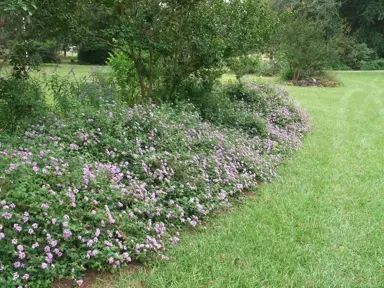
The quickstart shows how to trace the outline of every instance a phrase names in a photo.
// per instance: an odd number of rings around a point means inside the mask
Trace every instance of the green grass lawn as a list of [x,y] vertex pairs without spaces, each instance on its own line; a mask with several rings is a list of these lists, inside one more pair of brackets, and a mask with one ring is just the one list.
[[87,65],[65,64],[44,64],[41,68],[39,72],[35,72],[35,74],[38,74],[45,73],[49,75],[56,73],[57,75],[64,76],[71,76],[69,77],[75,76],[79,78],[83,77],[87,77],[92,73],[97,71],[98,72],[109,72],[110,68],[106,66],[93,66]]
[[215,287],[219,288],[230,287],[384,287],[384,73],[337,73],[344,86],[337,88],[307,88],[289,87],[290,92],[313,117],[313,131],[305,140],[303,149],[297,153],[280,169],[279,176],[274,183],[263,186],[257,193],[255,198],[248,198],[244,204],[230,212],[213,219],[206,230],[198,233],[184,233],[182,244],[167,252],[170,258],[168,262],[158,261],[133,273],[119,277],[118,281],[99,281],[100,287],[162,287],[166,288],[177,287]]
[[[54,74],[61,76],[67,76],[74,77],[72,76],[81,77],[88,77],[92,73],[96,71],[105,72],[109,72],[111,67],[103,66],[80,65],[76,64],[68,64],[62,63],[64,64],[45,64],[40,67],[38,71],[34,71],[31,73],[32,77],[35,76],[40,77],[44,72],[48,76]],[[6,67],[2,70],[0,70],[0,75],[10,72],[11,67]]]

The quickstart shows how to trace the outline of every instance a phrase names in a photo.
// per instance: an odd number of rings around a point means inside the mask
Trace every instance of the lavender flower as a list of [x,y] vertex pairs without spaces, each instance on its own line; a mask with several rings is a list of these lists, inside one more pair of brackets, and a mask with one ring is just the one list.
[[19,275],[16,271],[13,275],[13,280],[16,281],[19,277]]

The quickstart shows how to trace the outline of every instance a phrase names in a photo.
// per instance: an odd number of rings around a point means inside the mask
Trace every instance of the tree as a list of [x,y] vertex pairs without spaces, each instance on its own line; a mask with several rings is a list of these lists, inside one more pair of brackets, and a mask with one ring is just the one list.
[[280,53],[284,56],[289,65],[289,70],[285,76],[290,79],[298,80],[313,77],[319,75],[337,56],[336,38],[342,33],[343,29],[341,19],[338,15],[338,2],[334,0],[318,0],[309,2],[305,2],[297,0],[281,1],[283,0],[273,0],[273,6],[279,15],[279,23],[271,45],[276,47],[275,53]]
[[141,95],[145,98],[153,94],[153,90],[163,90],[171,96],[182,82],[192,74],[202,77],[214,73],[216,69],[221,68],[226,58],[235,55],[240,55],[254,49],[259,49],[268,36],[272,26],[270,14],[267,2],[263,0],[228,1],[218,0],[135,0],[125,1],[89,0],[81,3],[78,12],[84,15],[86,10],[89,17],[77,17],[81,20],[76,26],[83,30],[79,33],[90,42],[103,43],[125,54],[133,62],[140,88]]
[[357,0],[345,0],[340,7],[340,15],[346,19],[352,28],[352,32],[356,34],[359,41],[363,43],[367,43],[370,47],[374,49],[379,57],[384,57],[384,2],[380,0],[367,0],[363,1]]
[[326,31],[319,21],[309,21],[302,17],[295,17],[295,18],[283,24],[279,31],[279,46],[280,52],[284,54],[289,64],[289,71],[286,76],[291,79],[296,80],[304,79],[319,75],[335,57],[336,49],[331,40],[326,38]]
[[18,77],[25,76],[27,72],[27,66],[33,66],[35,61],[33,55],[33,47],[31,50],[32,45],[28,42],[27,33],[27,27],[30,21],[30,17],[37,8],[34,1],[22,0],[18,1],[14,0],[5,1],[0,4],[0,11],[2,11],[1,32],[1,42],[0,42],[2,53],[2,60],[0,68],[11,59],[14,65],[14,71]]
[[2,52],[2,66],[10,60],[14,67],[14,73],[19,76],[24,75],[28,75],[27,67],[32,68],[38,64],[37,53],[38,48],[37,41],[56,40],[66,39],[70,35],[72,27],[73,12],[72,7],[76,4],[76,0],[59,1],[43,0],[39,1],[29,0],[9,0],[0,2],[0,8],[2,19],[0,22],[1,35],[0,40],[0,48]]

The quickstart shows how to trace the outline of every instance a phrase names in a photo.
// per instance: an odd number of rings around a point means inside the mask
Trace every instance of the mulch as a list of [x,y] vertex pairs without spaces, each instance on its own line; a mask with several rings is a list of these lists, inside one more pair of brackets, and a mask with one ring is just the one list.
[[340,83],[336,81],[325,80],[321,79],[312,79],[308,80],[291,80],[286,82],[286,84],[290,86],[309,87],[339,87],[340,85]]

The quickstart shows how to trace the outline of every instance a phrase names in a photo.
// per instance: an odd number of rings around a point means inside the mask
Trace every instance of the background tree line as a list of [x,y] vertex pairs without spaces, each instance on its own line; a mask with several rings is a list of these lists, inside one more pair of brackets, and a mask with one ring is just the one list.
[[82,47],[79,61],[102,65],[111,52],[115,52],[116,72],[125,79],[128,85],[136,84],[143,98],[151,95],[155,89],[160,94],[174,95],[181,84],[191,75],[201,78],[207,86],[233,58],[254,53],[260,53],[285,62],[284,76],[289,79],[299,79],[315,76],[326,68],[343,69],[361,69],[375,59],[384,57],[384,3],[379,0],[357,1],[320,0],[312,1],[290,0],[227,0],[164,0],[125,1],[121,0],[53,1],[9,0],[0,4],[1,14],[1,57],[4,63],[10,62],[16,75],[26,74],[26,66],[30,69],[42,62],[60,62],[56,52],[65,49],[71,44]]

